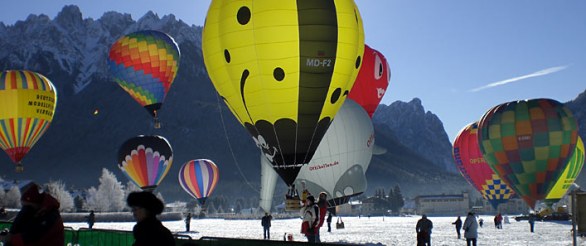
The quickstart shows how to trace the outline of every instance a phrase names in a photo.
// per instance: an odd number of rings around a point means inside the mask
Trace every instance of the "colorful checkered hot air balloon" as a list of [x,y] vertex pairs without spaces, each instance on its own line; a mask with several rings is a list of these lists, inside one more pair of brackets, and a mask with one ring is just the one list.
[[118,152],[118,166],[127,177],[135,184],[143,190],[147,191],[151,191],[155,189],[166,175],[171,167],[173,160],[173,151],[168,141],[164,137],[155,135],[149,136],[140,135],[129,139],[122,144]]
[[24,70],[9,70],[0,73],[0,146],[9,156],[16,165],[16,171],[20,173],[23,169],[21,161],[34,145],[47,130],[53,118],[55,112],[57,101],[56,91],[51,81],[42,75],[35,72]]
[[454,142],[452,154],[458,169],[464,178],[476,189],[480,192],[483,197],[496,209],[500,203],[506,203],[513,193],[512,189],[495,173],[484,159],[480,150],[478,142],[478,124],[475,122],[464,127],[457,136]]
[[161,107],[164,100],[173,82],[178,70],[180,58],[180,53],[179,48],[171,36],[161,32],[152,30],[145,30],[132,33],[120,38],[111,46],[108,59],[108,65],[114,79],[127,93],[150,113],[155,118],[155,128],[159,128],[158,116],[157,112]]
[[195,159],[187,162],[180,168],[178,178],[180,185],[189,195],[198,200],[199,204],[203,207],[207,198],[212,194],[219,179],[219,174],[218,167],[211,160],[205,159]]
[[570,187],[574,182],[580,173],[584,165],[585,155],[584,145],[581,137],[578,137],[578,141],[574,152],[571,158],[563,172],[561,176],[550,191],[545,199],[545,203],[550,206],[559,201],[566,193]]
[[535,207],[536,201],[544,199],[562,173],[575,149],[578,137],[578,129],[577,122],[570,110],[560,102],[550,99],[534,99],[509,102],[495,106],[484,114],[479,123],[479,138],[480,148],[486,161],[491,167],[531,208]]

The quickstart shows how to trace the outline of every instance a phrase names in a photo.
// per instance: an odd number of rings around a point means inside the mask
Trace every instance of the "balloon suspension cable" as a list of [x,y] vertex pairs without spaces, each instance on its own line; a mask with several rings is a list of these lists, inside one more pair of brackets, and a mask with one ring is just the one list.
[[24,169],[23,165],[19,162],[16,164],[16,168],[15,169],[16,173],[21,173],[25,170]]
[[154,112],[154,128],[156,129],[160,129],[161,127],[160,120],[159,122],[158,114],[156,110],[152,111]]
[[234,162],[239,172],[239,173],[244,180],[247,185],[253,190],[260,195],[260,189],[257,189],[251,184],[243,173],[238,162],[236,158],[230,141],[228,135],[224,119],[220,102],[219,94],[217,93],[216,92],[217,103],[223,129],[225,134],[224,134],[228,143],[228,147],[229,149]]

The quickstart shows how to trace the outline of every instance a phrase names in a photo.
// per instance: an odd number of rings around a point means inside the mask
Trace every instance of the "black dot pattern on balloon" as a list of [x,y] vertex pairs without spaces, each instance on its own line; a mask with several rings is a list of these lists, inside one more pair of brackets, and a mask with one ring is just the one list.
[[356,63],[355,66],[357,70],[360,66],[361,62],[361,56],[358,56],[356,60]]
[[238,10],[237,17],[238,23],[242,24],[240,25],[245,25],[249,22],[251,17],[251,13],[249,8],[245,6],[243,6]]
[[227,63],[230,63],[231,59],[230,53],[226,48],[224,51],[224,56]]
[[284,79],[285,75],[284,70],[282,68],[278,67],[274,69],[273,74],[274,78],[278,81],[282,81]]
[[336,88],[332,94],[331,97],[330,102],[331,100],[331,104],[335,104],[338,100],[340,98],[341,92],[341,88]]

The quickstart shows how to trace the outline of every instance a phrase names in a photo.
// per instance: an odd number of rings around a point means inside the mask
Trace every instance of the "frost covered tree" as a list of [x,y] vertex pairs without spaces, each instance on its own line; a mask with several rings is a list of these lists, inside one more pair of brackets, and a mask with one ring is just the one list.
[[[6,193],[2,187],[0,187],[0,207],[2,207],[6,206],[4,199],[5,201],[5,197]],[[2,181],[1,178],[0,181]]]
[[15,185],[13,185],[10,189],[5,195],[4,198],[5,198],[4,201],[6,207],[17,208],[21,206],[20,201],[21,194],[20,191],[19,187]]
[[46,186],[47,188],[47,192],[50,194],[59,201],[60,205],[60,211],[65,211],[69,212],[73,210],[74,206],[73,198],[71,194],[65,189],[65,184],[61,181],[50,181]]
[[134,182],[130,181],[129,180],[124,188],[124,195],[125,199],[131,192],[140,191],[141,191],[140,187],[137,186]]
[[125,206],[125,200],[123,187],[114,174],[105,168],[103,168],[102,172],[102,176],[99,178],[100,184],[97,189],[91,187],[88,191],[88,200],[87,202],[88,208],[103,212],[108,211],[121,211]]

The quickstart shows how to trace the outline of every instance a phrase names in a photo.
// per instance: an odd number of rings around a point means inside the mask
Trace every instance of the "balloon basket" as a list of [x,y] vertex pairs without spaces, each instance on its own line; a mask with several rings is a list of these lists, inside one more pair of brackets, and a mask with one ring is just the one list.
[[16,173],[21,173],[25,170],[24,169],[23,165],[19,164],[18,163],[15,169]]
[[342,218],[338,217],[338,221],[336,223],[336,229],[344,229],[345,227],[344,222],[340,219]]
[[300,211],[301,207],[302,209],[302,204],[300,198],[298,197],[287,197],[285,201],[285,211]]

